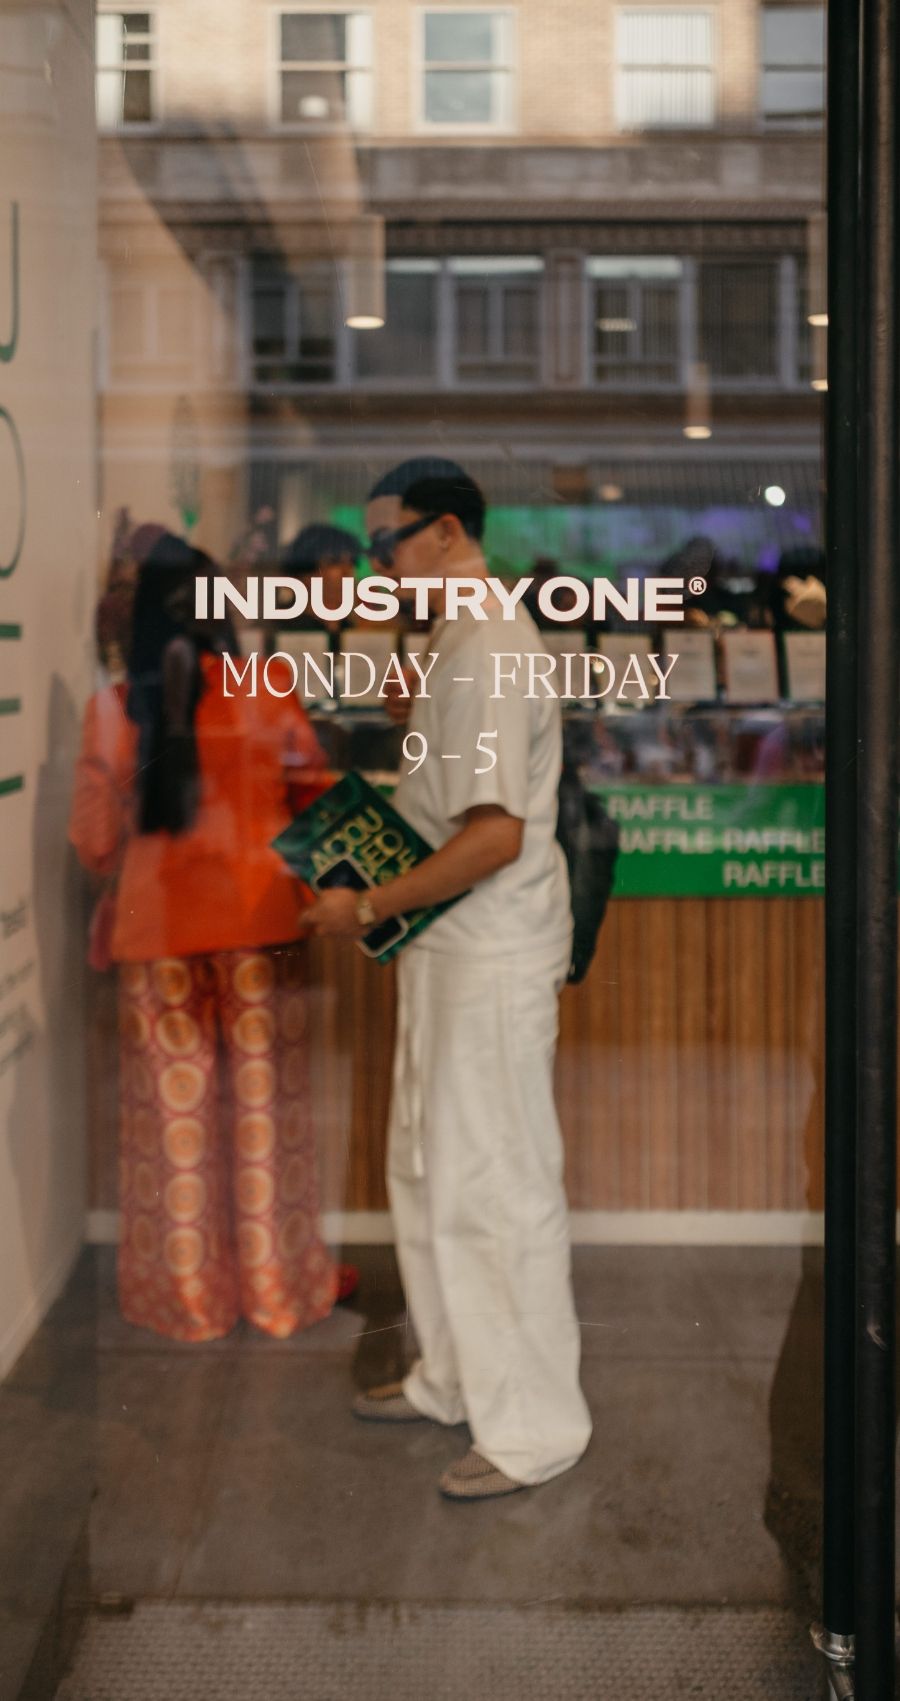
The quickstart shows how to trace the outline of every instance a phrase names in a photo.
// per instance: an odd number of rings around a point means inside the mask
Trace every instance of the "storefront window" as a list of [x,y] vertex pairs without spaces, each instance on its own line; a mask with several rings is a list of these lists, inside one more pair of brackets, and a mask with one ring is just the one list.
[[0,601],[0,1636],[0,1679],[14,1701],[168,1701],[173,1697],[508,1698],[811,1695],[820,1517],[824,1027],[827,542],[825,456],[830,395],[823,8],[752,0],[693,5],[375,0],[369,6],[166,0],[146,11],[73,0],[0,3]]

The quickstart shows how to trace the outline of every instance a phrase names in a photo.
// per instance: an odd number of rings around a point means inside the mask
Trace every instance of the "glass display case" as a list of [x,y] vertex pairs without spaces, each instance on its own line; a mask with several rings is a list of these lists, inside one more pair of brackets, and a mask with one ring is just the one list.
[[[585,782],[600,788],[609,783],[638,782],[645,785],[821,784],[824,777],[824,708],[786,704],[758,707],[660,705],[611,713],[578,706],[564,707],[563,717],[566,758],[580,767]],[[331,766],[341,770],[356,768],[369,772],[396,773],[401,759],[402,735],[381,708],[312,708],[311,718]]]

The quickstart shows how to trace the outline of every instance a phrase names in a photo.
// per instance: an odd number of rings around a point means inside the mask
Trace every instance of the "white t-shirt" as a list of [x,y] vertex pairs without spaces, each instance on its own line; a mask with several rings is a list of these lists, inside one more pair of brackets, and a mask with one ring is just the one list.
[[[503,621],[499,605],[488,606],[488,619],[478,622],[465,610],[456,622],[441,622],[430,635],[427,649],[440,655],[427,678],[428,697],[415,697],[407,730],[425,735],[429,754],[413,774],[404,759],[394,801],[398,810],[436,851],[463,827],[466,810],[481,805],[498,805],[525,823],[520,857],[481,882],[421,934],[411,947],[487,956],[529,950],[564,938],[572,926],[565,856],[556,838],[563,731],[559,701],[543,695],[529,701],[525,653],[543,650],[538,631],[529,615],[518,607],[515,621]],[[524,656],[515,681],[501,681],[502,698],[494,700],[494,654],[519,651]]]

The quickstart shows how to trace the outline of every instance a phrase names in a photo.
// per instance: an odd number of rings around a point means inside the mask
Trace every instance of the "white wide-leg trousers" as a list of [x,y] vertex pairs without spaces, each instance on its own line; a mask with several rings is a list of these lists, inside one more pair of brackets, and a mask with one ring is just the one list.
[[478,1451],[514,1480],[536,1485],[573,1465],[587,1446],[592,1426],[579,1382],[580,1340],[571,1287],[568,1216],[562,1176],[563,1154],[552,1080],[558,1021],[558,993],[568,969],[569,941],[502,958],[474,958],[411,946],[399,958],[398,1028],[388,1152],[388,1183],[402,1278],[421,1353],[404,1384],[408,1399],[423,1413],[446,1424],[468,1420]]

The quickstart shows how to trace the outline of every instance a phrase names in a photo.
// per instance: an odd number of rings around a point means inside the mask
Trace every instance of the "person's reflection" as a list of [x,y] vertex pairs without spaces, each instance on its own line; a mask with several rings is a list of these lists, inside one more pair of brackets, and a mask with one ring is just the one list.
[[775,573],[766,585],[768,623],[778,631],[822,631],[825,625],[827,606],[824,551],[814,547],[798,547],[782,552]]
[[131,642],[133,603],[139,570],[153,548],[165,534],[165,527],[150,521],[134,527],[127,509],[121,509],[117,515],[104,590],[96,609],[95,628],[98,657],[108,679],[121,680],[125,673]]
[[[237,650],[231,627],[197,622],[193,615],[195,577],[215,571],[208,556],[165,534],[142,564],[136,585],[127,692],[99,692],[87,706],[69,834],[83,863],[98,875],[117,878],[108,953],[118,965],[121,1060],[119,1300],[125,1319],[174,1339],[197,1342],[225,1335],[242,1315],[271,1336],[283,1337],[327,1314],[339,1292],[339,1277],[320,1239],[314,1137],[308,1105],[303,956],[293,947],[302,929],[303,892],[269,845],[289,819],[289,774],[299,775],[310,796],[325,783],[321,752],[296,696],[251,695],[248,678],[225,689],[222,655]],[[223,1047],[233,1115],[223,1127],[218,1048]]]
[[291,625],[300,629],[320,628],[329,633],[331,645],[336,648],[340,632],[351,624],[352,614],[343,615],[339,612],[346,597],[347,582],[355,579],[356,566],[363,547],[354,535],[342,527],[325,523],[310,523],[302,529],[284,551],[282,562],[285,573],[298,577],[310,587],[317,580],[323,608],[337,611],[331,616],[319,617],[309,612]]

